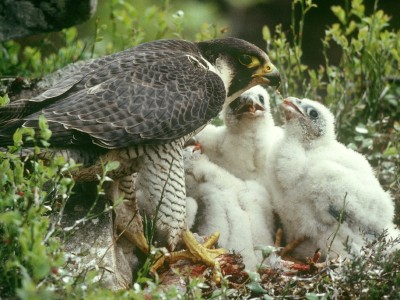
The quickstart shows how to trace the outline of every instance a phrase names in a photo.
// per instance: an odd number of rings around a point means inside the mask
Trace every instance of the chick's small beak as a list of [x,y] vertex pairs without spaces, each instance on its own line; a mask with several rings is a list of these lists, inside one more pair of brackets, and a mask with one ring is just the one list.
[[295,103],[298,99],[293,97],[289,97],[285,99],[284,99],[280,106],[283,109],[287,120],[291,119],[295,115],[300,115],[304,117],[305,115],[302,111]]
[[258,77],[262,79],[260,84],[264,84],[278,88],[280,84],[281,80],[280,79],[280,75],[278,69],[271,63],[266,63],[266,64],[259,68],[255,74],[254,73],[253,77]]

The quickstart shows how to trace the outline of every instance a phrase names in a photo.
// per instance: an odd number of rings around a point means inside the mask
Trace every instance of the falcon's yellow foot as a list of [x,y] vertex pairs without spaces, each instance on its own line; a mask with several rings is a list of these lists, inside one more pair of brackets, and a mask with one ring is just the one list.
[[168,262],[172,263],[182,259],[188,259],[196,263],[201,262],[209,266],[214,267],[217,263],[216,258],[222,254],[226,253],[227,251],[221,248],[217,249],[211,249],[217,242],[220,235],[218,232],[213,233],[207,240],[204,244],[198,242],[190,231],[186,230],[182,235],[183,242],[186,244],[187,250],[169,253]]
[[128,238],[145,254],[149,254],[156,251],[153,257],[153,261],[149,271],[153,274],[167,262],[170,264],[174,263],[180,260],[190,260],[196,263],[201,262],[212,267],[217,267],[218,263],[215,259],[222,254],[227,253],[227,250],[221,248],[217,249],[211,249],[217,242],[220,235],[218,232],[211,234],[204,244],[198,242],[190,231],[186,230],[182,235],[182,238],[187,248],[187,250],[176,251],[176,252],[165,253],[160,250],[149,248],[147,241],[142,232],[129,233]]
[[227,252],[226,250],[221,248],[215,249],[211,249],[217,242],[219,238],[220,234],[217,232],[213,233],[203,245],[198,242],[190,231],[188,229],[183,233],[182,238],[189,252],[192,254],[194,263],[200,261],[204,263],[209,266],[215,266],[217,257]]

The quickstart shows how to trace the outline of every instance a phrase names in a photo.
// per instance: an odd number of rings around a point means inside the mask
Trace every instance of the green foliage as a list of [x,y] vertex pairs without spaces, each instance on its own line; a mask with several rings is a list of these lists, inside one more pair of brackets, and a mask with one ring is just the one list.
[[[277,65],[282,75],[281,93],[285,97],[290,95],[318,100],[328,105],[336,117],[336,126],[339,140],[367,156],[370,162],[380,171],[381,179],[390,187],[399,177],[399,170],[393,166],[400,158],[398,150],[400,135],[398,120],[400,115],[400,89],[399,85],[400,75],[400,31],[388,30],[389,16],[376,8],[379,1],[375,1],[375,9],[370,15],[366,15],[363,0],[346,1],[344,6],[332,6],[332,11],[339,21],[329,26],[322,41],[325,63],[317,69],[313,69],[302,62],[302,36],[311,32],[304,33],[304,24],[307,20],[307,13],[312,9],[317,9],[312,0],[298,0],[292,2],[293,12],[296,7],[300,8],[301,16],[297,27],[297,21],[293,16],[290,34],[294,38],[291,43],[285,30],[279,24],[275,29],[274,38],[270,39],[271,34],[269,27],[264,27],[263,32],[264,39],[271,42],[268,47],[270,57]],[[336,66],[330,62],[328,52],[334,45],[339,48],[341,55],[340,63]],[[271,101],[276,104],[280,102],[279,96],[274,96]]]
[[[53,226],[50,219],[50,214],[56,206],[63,206],[74,184],[71,178],[63,176],[63,174],[74,169],[74,165],[66,162],[61,158],[54,159],[47,165],[37,157],[41,150],[37,146],[32,150],[34,159],[28,160],[20,155],[23,136],[29,139],[34,139],[34,131],[28,128],[18,129],[14,136],[16,146],[10,147],[10,152],[0,152],[0,236],[1,240],[0,247],[0,294],[6,296],[15,296],[16,291],[21,298],[40,297],[46,297],[50,294],[44,289],[38,288],[38,286],[50,286],[55,279],[54,273],[64,264],[64,257],[59,240],[54,236],[49,236],[49,230]],[[46,144],[50,134],[45,120],[41,118],[39,136],[42,144]]]
[[305,272],[298,272],[290,274],[290,269],[267,269],[268,273],[262,272],[261,279],[256,273],[251,275],[251,281],[249,284],[253,294],[275,296],[284,298],[311,299],[396,299],[400,296],[399,292],[400,278],[400,251],[392,252],[394,244],[398,246],[400,237],[395,240],[388,239],[385,231],[373,240],[369,238],[365,237],[365,244],[357,255],[348,252],[348,258],[345,260],[341,259],[325,262],[325,265],[317,270]]
[[333,284],[334,288],[339,289],[344,297],[349,298],[361,298],[368,297],[372,299],[381,299],[385,297],[389,299],[397,299],[400,295],[400,250],[392,254],[388,254],[393,245],[398,245],[399,240],[393,241],[386,237],[386,233],[382,233],[374,242],[366,240],[366,243],[362,250],[362,256],[352,256],[347,263],[342,265],[333,278]]
[[66,46],[58,47],[57,52],[49,52],[49,49],[52,49],[56,47],[55,42],[51,40],[51,36],[49,35],[42,39],[39,45],[34,47],[28,46],[24,47],[19,43],[15,41],[9,41],[0,43],[0,74],[3,76],[24,76],[36,78],[41,77],[46,74],[53,72],[63,67],[68,64],[88,57],[84,53],[85,48],[83,42],[77,39],[77,29],[74,27],[62,30],[59,37],[64,41]]
[[[76,299],[80,298],[121,299],[146,299],[145,295],[153,293],[157,295],[157,299],[171,299],[181,295],[181,291],[176,287],[163,288],[156,282],[152,282],[149,277],[141,276],[141,283],[147,288],[143,290],[137,283],[132,290],[125,292],[112,292],[101,287],[98,281],[99,270],[89,266],[79,274],[74,273],[69,267],[70,261],[70,255],[64,251],[61,240],[65,241],[76,230],[78,225],[99,216],[93,211],[99,197],[104,194],[102,184],[111,179],[106,174],[118,167],[118,162],[111,162],[104,165],[102,174],[99,178],[95,200],[84,218],[76,221],[73,226],[64,228],[60,226],[64,208],[68,199],[71,195],[74,182],[69,174],[79,167],[72,162],[66,162],[62,156],[55,156],[49,159],[49,155],[44,155],[51,133],[48,128],[46,119],[42,116],[39,120],[39,132],[37,133],[31,128],[19,128],[14,135],[14,146],[10,146],[8,152],[0,152],[0,297],[28,299],[57,299],[64,298]],[[201,280],[188,280],[188,289],[186,293],[193,299],[200,299],[201,291]],[[37,146],[27,149],[22,149],[24,141],[33,141]],[[101,214],[109,211],[112,207],[107,206]],[[114,205],[118,205],[118,199]]]
[[10,102],[10,100],[7,94],[6,95],[2,97],[0,95],[0,107],[6,105]]
[[339,21],[328,28],[323,44],[326,51],[332,42],[336,43],[342,50],[342,57],[339,66],[330,66],[326,63],[326,75],[328,79],[326,87],[328,104],[332,104],[336,111],[341,110],[337,115],[340,130],[346,130],[345,126],[354,125],[356,121],[366,124],[368,120],[373,122],[380,120],[384,116],[395,117],[399,112],[398,102],[392,100],[399,97],[396,85],[390,82],[390,78],[399,76],[399,47],[400,32],[396,32],[387,30],[389,18],[382,10],[376,10],[369,16],[365,15],[363,1],[354,0],[348,9],[333,5],[332,10]]
[[[169,1],[161,1],[161,4],[146,5],[140,2],[113,0],[105,4],[110,7],[103,7],[109,12],[108,21],[106,18],[103,25],[103,38],[97,40],[99,41],[104,38],[105,46],[108,52],[113,52],[131,47],[146,41],[174,36],[174,37],[182,38],[183,22],[182,17],[178,12],[171,16]],[[102,48],[101,43],[98,47]],[[99,20],[102,19],[100,14]]]
[[[103,49],[106,49],[106,53],[114,52],[128,48],[147,41],[166,38],[182,39],[189,35],[191,39],[201,40],[214,38],[221,34],[222,29],[218,29],[217,24],[210,24],[204,21],[198,22],[190,16],[199,15],[199,11],[194,3],[188,5],[183,1],[171,1],[167,0],[159,1],[112,0],[101,4],[96,15],[97,20],[96,23],[102,24],[101,36],[97,35],[97,40],[102,42],[95,46],[100,50],[97,54],[104,55]],[[210,10],[203,11],[204,19],[209,19],[205,14],[210,14]],[[108,15],[103,14],[102,10],[110,14]]]
[[[101,2],[94,17],[84,26],[65,29],[58,33],[45,34],[34,38],[36,42],[34,46],[26,46],[16,41],[8,41],[0,43],[0,76],[7,77],[24,76],[34,78],[39,78],[60,69],[65,66],[76,61],[101,56],[123,50],[151,40],[167,38],[176,38],[181,39],[188,35],[198,40],[202,40],[215,38],[222,34],[225,30],[213,23],[191,21],[194,25],[184,23],[188,18],[184,10],[176,8],[176,4],[172,5],[169,0],[155,1],[151,4],[147,1],[119,0]],[[190,15],[197,14],[191,7],[187,6]],[[185,28],[191,27],[190,32]]]
[[[359,122],[365,124],[368,120],[375,121],[379,120],[382,115],[388,116],[394,116],[399,113],[398,102],[393,100],[398,98],[398,86],[391,83],[391,79],[399,77],[399,50],[400,32],[391,31],[387,29],[389,18],[382,10],[376,10],[369,16],[365,15],[363,0],[352,0],[348,9],[333,5],[332,9],[339,22],[331,25],[326,31],[325,37],[322,42],[324,47],[325,65],[316,71],[301,63],[303,27],[308,11],[317,7],[310,1],[293,1],[293,6],[300,5],[302,13],[298,28],[295,25],[297,21],[292,20],[291,33],[294,37],[292,45],[280,26],[276,27],[275,37],[272,41],[270,48],[270,55],[279,67],[283,74],[283,84],[282,91],[283,95],[298,94],[322,101],[332,107],[338,118],[338,129],[342,130]],[[338,66],[330,64],[327,52],[331,47],[334,42],[341,50],[341,60]],[[268,38],[268,34],[264,33],[264,38]],[[270,32],[266,27],[263,32]]]

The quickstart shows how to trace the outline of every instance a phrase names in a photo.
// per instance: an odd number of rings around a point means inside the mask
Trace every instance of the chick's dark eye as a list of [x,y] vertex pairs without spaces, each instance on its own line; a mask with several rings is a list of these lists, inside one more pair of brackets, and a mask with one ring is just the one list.
[[318,117],[318,115],[319,115],[317,111],[313,109],[312,108],[309,112],[309,116],[314,119]]
[[263,95],[259,95],[259,100],[263,105],[264,103],[264,99]]
[[239,58],[240,63],[242,63],[244,65],[248,65],[252,63],[252,59],[251,56],[244,54],[242,55],[240,55]]

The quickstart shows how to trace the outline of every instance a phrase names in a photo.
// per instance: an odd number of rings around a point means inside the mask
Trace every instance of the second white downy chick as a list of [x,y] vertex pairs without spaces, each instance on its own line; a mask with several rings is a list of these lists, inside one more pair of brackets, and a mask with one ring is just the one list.
[[[255,270],[257,263],[261,263],[261,252],[253,250],[256,245],[272,245],[273,216],[268,192],[259,184],[252,180],[244,181],[234,176],[222,168],[209,161],[208,157],[194,147],[190,146],[184,149],[184,160],[185,166],[187,195],[191,201],[187,203],[187,210],[192,211],[197,209],[196,220],[187,220],[187,224],[194,223],[193,231],[203,235],[208,235],[216,231],[220,231],[219,245],[229,250],[234,250],[242,255],[247,268]],[[196,207],[192,207],[194,203]]]
[[355,254],[363,244],[363,238],[360,229],[371,235],[379,234],[386,228],[391,238],[399,237],[400,232],[393,223],[394,211],[394,203],[389,193],[385,192],[376,178],[372,168],[364,156],[346,147],[336,140],[334,129],[334,118],[331,112],[320,103],[307,99],[289,98],[284,100],[282,107],[286,117],[286,122],[284,138],[273,154],[274,166],[274,185],[280,196],[274,198],[274,207],[281,218],[286,236],[289,241],[304,237],[308,239],[294,250],[293,256],[301,260],[310,255],[319,247],[324,257],[332,241],[332,252],[347,256],[343,245],[347,240]]

